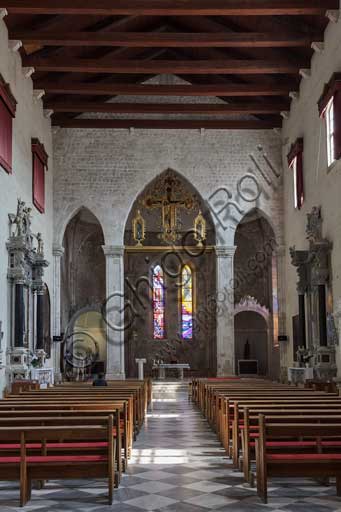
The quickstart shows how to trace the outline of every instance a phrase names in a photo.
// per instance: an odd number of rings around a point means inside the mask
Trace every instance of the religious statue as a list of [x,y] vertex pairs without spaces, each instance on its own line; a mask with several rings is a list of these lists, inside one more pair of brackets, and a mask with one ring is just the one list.
[[306,230],[307,238],[311,243],[315,243],[322,239],[322,224],[321,207],[313,207],[311,213],[307,214],[307,225]]
[[42,238],[42,234],[40,232],[38,233],[37,233],[36,237],[38,244],[37,250],[37,254],[41,256],[44,256],[44,243]]
[[330,313],[327,313],[327,331],[328,345],[334,346],[339,344],[339,340],[338,333],[335,323],[334,315]]
[[310,350],[305,348],[304,346],[299,346],[296,353],[297,357],[297,360],[300,368],[308,367],[310,360],[314,357],[314,353]]
[[250,358],[250,344],[248,339],[247,339],[244,346],[244,360],[249,360]]
[[199,210],[199,213],[194,222],[194,239],[198,242],[197,245],[198,247],[202,247],[203,243],[206,239],[206,221],[202,214],[201,210]]
[[162,241],[169,244],[173,244],[180,238],[178,216],[178,210],[182,208],[188,211],[192,210],[195,205],[195,200],[194,196],[184,191],[180,181],[172,171],[168,171],[167,175],[158,180],[153,189],[150,195],[146,197],[143,204],[146,208],[151,209],[161,208],[162,217],[162,233],[158,236]]
[[24,235],[25,234],[24,227],[24,220],[25,214],[24,212],[25,202],[23,201],[19,198],[17,204],[17,213],[15,214],[10,214],[8,215],[10,222],[11,225],[15,224],[16,227],[16,231],[10,236],[20,237]]
[[140,210],[139,209],[136,216],[133,220],[133,237],[136,242],[137,242],[136,246],[142,246],[142,243],[145,239],[145,221],[141,214]]

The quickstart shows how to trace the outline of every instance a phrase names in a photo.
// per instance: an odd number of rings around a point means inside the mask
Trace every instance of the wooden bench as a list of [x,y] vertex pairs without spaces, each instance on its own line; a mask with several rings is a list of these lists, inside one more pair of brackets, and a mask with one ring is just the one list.
[[126,469],[128,462],[128,449],[126,431],[126,427],[122,427],[121,415],[126,406],[125,402],[79,402],[73,400],[69,401],[56,402],[52,403],[49,401],[37,401],[18,403],[17,401],[5,400],[0,403],[0,418],[10,411],[14,412],[13,417],[19,416],[22,411],[27,415],[31,415],[33,411],[37,411],[37,415],[50,415],[54,413],[59,416],[70,414],[76,411],[83,413],[87,412],[95,416],[97,411],[101,411],[101,415],[105,412],[106,415],[111,414],[116,415],[117,419],[116,432],[117,430],[116,456],[118,468],[117,479],[117,485],[119,485],[122,472]]
[[[336,477],[336,487],[337,495],[341,497],[341,448],[336,448],[325,453],[322,441],[341,441],[341,433],[340,424],[336,423],[321,424],[315,423],[272,423],[263,415],[259,416],[259,436],[256,440],[256,457],[257,491],[260,498],[267,504],[268,477],[304,477],[321,478]],[[286,448],[280,449],[276,448],[275,454],[268,443],[272,440],[289,439],[304,441],[315,441],[314,447],[307,453],[298,454]]]
[[[245,480],[252,485],[254,481],[253,474],[251,471],[251,463],[255,458],[255,441],[259,435],[259,414],[266,415],[267,419],[272,423],[305,423],[308,421],[311,423],[340,423],[341,427],[341,409],[325,409],[321,410],[311,409],[305,410],[299,409],[274,411],[269,408],[257,410],[244,408],[244,422],[240,427],[242,430],[242,452],[241,456],[242,464],[242,468]],[[284,448],[300,452],[305,451],[314,445],[315,441],[308,441],[304,443],[296,440],[290,441],[270,441],[268,445],[274,449],[279,448]],[[336,443],[328,442],[327,444],[321,443],[326,447],[341,446],[341,442],[337,441]]]
[[234,463],[237,467],[238,461],[238,455],[240,447],[240,439],[238,433],[238,426],[241,419],[242,412],[242,408],[248,405],[256,404],[263,406],[275,404],[284,407],[300,406],[305,407],[313,403],[323,406],[327,402],[331,405],[341,405],[341,401],[339,398],[324,396],[325,397],[311,395],[301,396],[296,395],[278,396],[276,392],[275,394],[261,397],[252,396],[247,399],[234,397],[224,398],[224,413],[221,420],[220,438],[228,456],[232,457]]
[[[109,415],[106,419],[102,418],[98,425],[94,424],[89,425],[37,426],[0,427],[0,445],[10,444],[18,447],[16,453],[6,454],[0,453],[0,480],[12,480],[20,482],[20,505],[24,506],[31,497],[32,480],[57,479],[107,478],[108,482],[108,501],[111,506],[113,502],[113,492],[115,477],[115,439],[113,433],[113,416]],[[70,444],[70,448],[67,454],[49,454],[49,447],[50,443]],[[42,446],[40,455],[31,455],[29,446],[35,444]],[[79,449],[79,439],[87,439],[89,443],[89,454],[82,442],[82,450]],[[99,443],[98,451],[94,447],[95,443]]]

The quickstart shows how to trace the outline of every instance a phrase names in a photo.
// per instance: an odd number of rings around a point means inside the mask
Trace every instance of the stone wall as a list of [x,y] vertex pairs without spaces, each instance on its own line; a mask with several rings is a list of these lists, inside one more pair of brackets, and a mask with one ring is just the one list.
[[[274,175],[271,166],[281,175],[281,139],[275,131],[201,131],[143,130],[59,129],[54,137],[54,159],[55,169],[54,192],[55,223],[54,234],[56,243],[60,245],[68,220],[84,205],[97,217],[103,229],[106,246],[122,247],[126,222],[134,202],[143,189],[157,176],[170,167],[195,186],[202,199],[207,200],[222,186],[229,190],[236,205],[226,209],[227,191],[222,190],[210,200],[217,211],[224,210],[215,220],[217,244],[225,248],[220,254],[221,264],[217,264],[217,290],[230,292],[233,279],[233,259],[236,227],[244,215],[254,207],[258,207],[270,222],[276,235],[279,246],[283,245],[282,226],[283,209],[281,183]],[[218,319],[217,332],[218,375],[228,374],[234,371],[233,299],[226,304],[226,314]],[[242,181],[242,189],[254,187],[256,182],[260,192],[251,196],[257,200],[247,201],[251,197],[246,194],[243,199],[237,191],[237,183],[248,174],[254,175]],[[107,289],[108,296],[120,290]]]
[[[195,186],[202,198],[207,199],[220,187],[228,187],[245,213],[256,205],[270,218],[277,236],[281,237],[281,228],[282,204],[280,187],[276,193],[273,187],[268,185],[250,157],[251,154],[267,173],[271,173],[258,147],[261,146],[275,167],[281,172],[280,139],[274,131],[206,131],[202,134],[199,130],[186,131],[130,130],[72,129],[59,129],[54,137],[54,159],[55,169],[54,192],[55,224],[55,241],[61,243],[66,225],[70,219],[81,206],[85,206],[97,216],[103,228],[106,244],[122,245],[126,220],[136,197],[152,179],[168,168],[174,169]],[[238,180],[250,171],[254,173],[260,185],[264,189],[257,202],[247,203],[239,197],[236,189]],[[221,244],[234,245],[234,229],[221,229],[218,235]],[[231,211],[234,216],[241,217],[236,211]]]
[[[38,137],[43,144],[49,156],[49,169],[45,176],[46,210],[45,214],[40,214],[36,208],[32,205],[32,232],[41,232],[45,243],[45,257],[51,263],[45,274],[45,280],[50,289],[51,300],[53,300],[52,279],[52,241],[53,218],[52,195],[53,169],[52,138],[50,120],[45,118],[43,114],[42,101],[34,99],[32,80],[25,78],[23,71],[19,54],[9,49],[8,34],[4,22],[0,19],[0,72],[10,87],[18,103],[16,117],[13,121],[13,174],[9,175],[0,167],[0,288],[1,292],[0,307],[0,318],[4,335],[2,340],[3,360],[4,365],[6,361],[6,351],[9,340],[9,312],[7,274],[8,256],[6,248],[6,243],[9,233],[8,214],[16,212],[18,197],[31,206],[32,202],[32,166],[31,137]],[[0,370],[0,395],[5,385],[5,367]]]
[[[283,364],[290,365],[293,359],[292,348],[292,317],[298,313],[298,307],[296,287],[297,278],[295,268],[291,265],[288,248],[296,244],[296,249],[308,249],[305,231],[306,225],[306,214],[310,212],[313,206],[321,206],[323,221],[323,236],[327,238],[333,243],[332,260],[332,289],[334,308],[341,295],[341,205],[340,201],[341,183],[341,162],[339,161],[329,169],[327,162],[326,124],[319,117],[317,103],[323,91],[324,86],[330,79],[333,73],[341,70],[341,20],[337,23],[329,23],[325,33],[324,49],[320,52],[316,52],[311,62],[311,76],[302,80],[298,100],[293,100],[289,118],[284,122],[283,135],[284,197],[286,197],[284,213],[285,238],[286,242],[286,286],[287,308],[287,333],[290,337],[290,341],[283,352]],[[295,211],[293,201],[293,180],[292,173],[287,164],[286,158],[290,145],[299,137],[304,137],[304,177],[305,201],[301,211]],[[339,373],[341,369],[341,358],[338,350],[338,361]]]

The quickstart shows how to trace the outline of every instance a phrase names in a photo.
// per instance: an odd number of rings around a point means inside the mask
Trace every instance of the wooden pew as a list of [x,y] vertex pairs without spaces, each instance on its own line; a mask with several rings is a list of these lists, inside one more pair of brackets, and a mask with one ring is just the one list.
[[[102,418],[98,425],[29,426],[9,427],[0,427],[0,444],[9,443],[17,444],[19,448],[15,455],[0,455],[0,480],[16,480],[20,482],[20,505],[24,506],[31,497],[31,486],[33,480],[55,479],[108,478],[108,501],[111,506],[113,502],[113,490],[115,478],[115,440],[113,434],[113,416],[109,415],[106,419]],[[84,438],[93,441],[105,440],[107,445],[103,454],[103,445],[97,453],[92,449],[89,454],[83,450],[79,452],[76,441]],[[73,449],[67,455],[50,455],[47,447],[52,442],[73,443]],[[33,443],[42,444],[42,452],[38,455],[30,455],[28,446]]]
[[[271,423],[264,415],[260,415],[259,422],[259,436],[256,440],[257,491],[260,498],[267,504],[267,483],[269,477],[304,477],[321,478],[336,477],[336,487],[337,495],[341,497],[341,449],[335,449],[325,454],[321,441],[336,440],[341,440],[341,434],[340,423],[328,423],[324,424],[312,423]],[[276,440],[289,438],[300,440],[316,440],[316,448],[311,450],[307,453],[300,454],[291,452],[286,449],[280,451],[276,448],[276,453],[272,453],[269,443],[272,439]]]
[[[126,409],[126,402],[115,402],[111,401],[107,402],[77,402],[73,400],[57,402],[43,401],[35,401],[22,403],[7,399],[0,402],[0,418],[3,417],[3,413],[7,411],[14,411],[15,415],[19,415],[22,410],[29,415],[36,409],[40,414],[50,415],[55,411],[57,415],[68,413],[78,411],[83,413],[87,412],[95,415],[97,410],[104,411],[107,413],[117,414],[117,430],[116,457],[118,469],[117,476],[117,486],[119,485],[122,472],[127,468],[127,456],[128,458],[126,436],[122,431],[121,415]],[[122,444],[124,451],[122,458]]]
[[222,428],[223,430],[223,443],[228,455],[232,457],[234,465],[238,466],[238,456],[240,447],[239,426],[239,422],[242,418],[242,408],[249,405],[256,404],[264,406],[274,404],[284,407],[289,407],[293,406],[306,408],[309,404],[318,404],[325,406],[326,402],[331,405],[341,405],[341,401],[338,397],[326,395],[320,397],[318,394],[306,395],[287,394],[287,396],[276,394],[260,397],[255,396],[247,398],[241,397],[224,398],[225,415]]
[[125,450],[125,457],[128,462],[129,456],[130,458],[134,434],[132,405],[133,407],[132,398],[128,395],[119,399],[117,396],[110,393],[102,393],[98,392],[88,393],[65,393],[64,396],[56,393],[43,393],[37,392],[32,395],[27,393],[16,395],[12,395],[4,400],[5,404],[16,402],[21,404],[46,403],[50,403],[54,405],[60,403],[64,404],[68,403],[87,404],[95,404],[107,402],[121,407],[122,411],[122,423],[121,430],[124,437],[124,441],[123,445]]
[[[251,470],[251,461],[255,459],[255,440],[259,434],[259,415],[264,414],[271,423],[305,423],[308,421],[311,423],[325,423],[332,422],[341,424],[341,408],[317,409],[289,409],[287,408],[278,410],[269,408],[250,409],[247,407],[244,408],[244,422],[241,426],[242,432],[242,468],[245,480],[253,485],[254,479]],[[287,448],[300,451],[305,450],[312,446],[312,442],[303,444],[301,443],[297,444],[296,441],[291,444],[287,440],[285,445],[280,441],[278,447],[280,448],[283,446]],[[276,441],[271,441],[272,448],[276,449]],[[339,442],[336,446],[341,445]]]

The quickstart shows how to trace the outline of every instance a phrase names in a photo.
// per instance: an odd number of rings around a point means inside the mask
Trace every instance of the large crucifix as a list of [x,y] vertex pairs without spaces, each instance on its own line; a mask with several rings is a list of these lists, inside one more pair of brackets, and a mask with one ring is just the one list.
[[[152,195],[148,196],[144,201],[146,208],[154,209],[157,208],[161,208],[162,214],[162,227],[163,231],[160,236],[161,240],[167,243],[174,243],[179,239],[180,235],[177,230],[178,226],[178,209],[183,208],[190,211],[194,206],[194,200],[193,196],[181,190],[181,184],[180,187],[177,179],[171,176],[167,176],[163,184],[164,192],[161,197],[157,198]],[[179,187],[184,197],[180,199],[175,199],[175,189]]]

